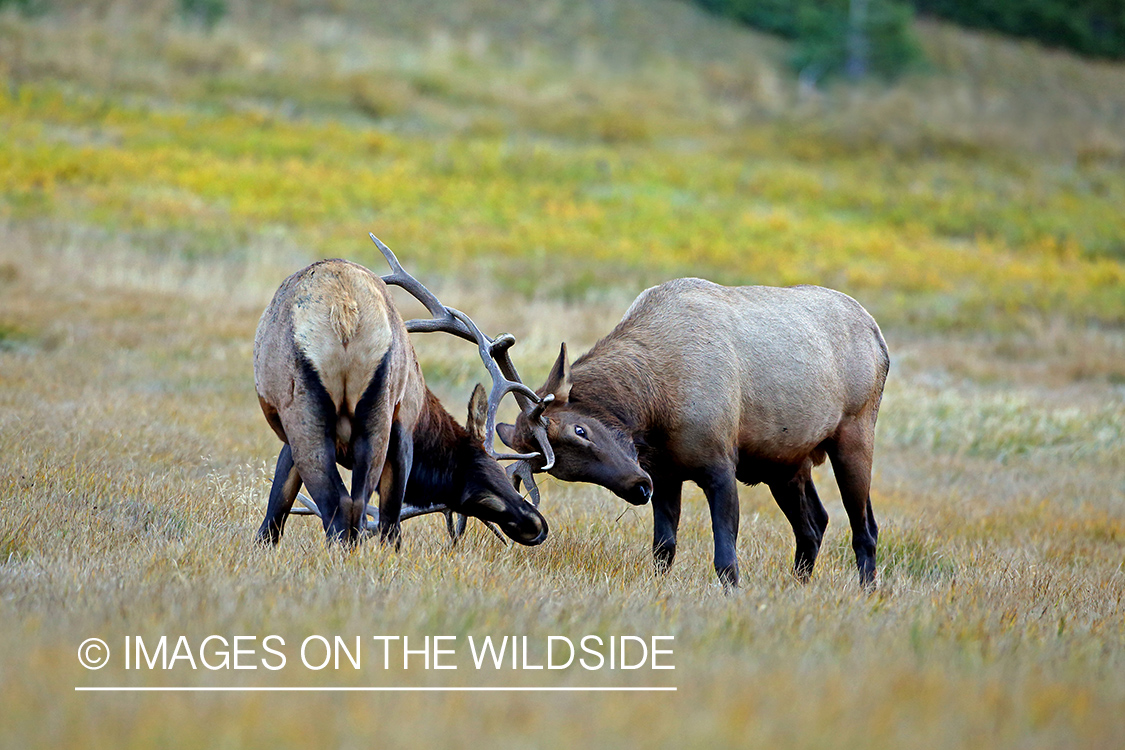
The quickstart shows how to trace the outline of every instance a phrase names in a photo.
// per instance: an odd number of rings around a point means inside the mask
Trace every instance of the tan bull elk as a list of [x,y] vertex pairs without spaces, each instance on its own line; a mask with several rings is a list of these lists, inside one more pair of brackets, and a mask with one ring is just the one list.
[[[302,483],[309,489],[329,540],[355,541],[366,528],[367,501],[377,486],[379,493],[378,523],[381,539],[398,543],[401,517],[439,510],[474,516],[496,525],[513,540],[526,545],[538,544],[548,536],[547,523],[534,506],[524,500],[496,458],[538,459],[549,464],[552,454],[542,433],[543,453],[497,457],[491,450],[496,410],[505,393],[514,392],[524,408],[533,408],[538,399],[518,378],[506,351],[515,341],[509,334],[490,340],[462,312],[446,307],[402,268],[391,251],[372,235],[394,272],[384,278],[346,260],[321,260],[284,280],[259,322],[254,348],[255,383],[263,413],[282,442],[265,518],[257,534],[260,541],[277,544]],[[475,342],[494,380],[491,399],[478,384],[470,402],[467,429],[458,425],[427,388],[407,331],[447,331]],[[402,322],[386,284],[399,284],[426,305],[433,319]],[[346,490],[336,464],[353,470],[351,492]],[[529,471],[519,475],[531,485]]]
[[675,554],[683,482],[690,479],[702,488],[710,506],[717,574],[726,584],[738,584],[736,542],[739,520],[737,482],[766,483],[792,526],[796,538],[795,573],[804,581],[811,575],[828,520],[812,480],[812,468],[830,458],[850,522],[857,566],[865,588],[874,585],[877,530],[869,495],[876,418],[889,366],[886,344],[876,322],[853,298],[821,287],[727,287],[687,277],[648,289],[636,299],[616,328],[570,366],[565,345],[540,393],[545,402],[498,429],[501,440],[520,451],[533,448],[532,429],[546,428],[556,461],[548,471],[558,479],[599,483],[635,505],[652,500],[654,520],[653,553],[658,569],[667,570]]

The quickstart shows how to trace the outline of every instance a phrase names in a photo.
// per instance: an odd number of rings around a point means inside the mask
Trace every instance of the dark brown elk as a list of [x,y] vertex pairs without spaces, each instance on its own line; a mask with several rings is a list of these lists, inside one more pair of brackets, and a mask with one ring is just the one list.
[[850,522],[857,566],[865,588],[874,585],[877,530],[869,495],[875,425],[889,363],[885,342],[875,321],[855,300],[841,293],[818,287],[727,287],[687,277],[643,291],[614,330],[570,366],[565,345],[539,394],[546,399],[535,412],[519,414],[515,425],[498,425],[500,438],[515,449],[531,450],[531,428],[545,426],[556,460],[548,472],[561,480],[599,483],[634,505],[652,500],[654,520],[653,553],[658,569],[667,570],[675,555],[683,483],[690,479],[703,489],[710,507],[717,574],[724,583],[738,585],[736,542],[739,520],[737,482],[766,483],[792,526],[796,538],[795,573],[803,581],[811,575],[829,518],[813,485],[812,468],[830,458]]
[[[399,266],[392,253],[376,240],[396,272],[385,280],[358,264],[342,260],[321,260],[284,280],[260,320],[254,346],[255,383],[263,413],[282,442],[266,514],[257,535],[261,541],[276,544],[302,484],[309,488],[329,541],[357,541],[366,527],[366,504],[377,485],[379,493],[379,529],[382,540],[398,543],[402,508],[453,511],[494,523],[509,537],[524,545],[540,544],[548,534],[547,522],[534,507],[523,499],[490,451],[496,404],[490,404],[479,384],[470,402],[467,429],[457,424],[426,386],[404,323],[390,297],[387,282],[406,287],[440,318],[415,322],[414,330],[444,330],[477,340],[483,354],[488,346],[505,350],[514,339],[495,342],[483,336],[466,316],[442,305]],[[492,392],[500,397],[507,391],[524,387],[500,377]],[[346,490],[336,464],[353,470],[351,492]],[[535,396],[527,389],[524,404]]]

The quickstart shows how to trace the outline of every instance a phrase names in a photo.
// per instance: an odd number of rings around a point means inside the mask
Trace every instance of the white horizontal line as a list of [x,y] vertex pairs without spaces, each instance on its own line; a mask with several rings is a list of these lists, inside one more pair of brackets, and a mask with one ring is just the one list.
[[186,686],[152,687],[106,686],[104,687],[75,687],[75,692],[673,692],[677,691],[677,687],[628,687],[624,686],[606,687],[443,687],[339,686],[317,687],[288,686],[274,687],[261,686],[239,687],[196,687]]

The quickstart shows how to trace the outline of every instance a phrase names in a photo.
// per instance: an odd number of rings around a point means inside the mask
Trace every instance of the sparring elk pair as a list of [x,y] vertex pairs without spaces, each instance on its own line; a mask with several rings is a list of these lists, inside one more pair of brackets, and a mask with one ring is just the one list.
[[[382,540],[398,544],[402,517],[444,510],[455,537],[452,512],[478,517],[521,544],[535,545],[547,538],[548,526],[541,514],[521,496],[496,458],[529,459],[532,455],[496,456],[492,450],[496,411],[503,396],[511,390],[525,409],[533,409],[539,399],[519,379],[506,350],[515,342],[509,334],[490,340],[461,312],[444,306],[401,266],[389,249],[372,235],[394,272],[384,278],[359,265],[343,260],[319,261],[284,280],[259,322],[254,348],[255,385],[265,417],[284,444],[279,455],[265,518],[257,534],[262,542],[277,544],[302,484],[309,489],[329,540],[356,542],[366,529],[367,499],[379,487],[378,529]],[[446,331],[475,342],[494,380],[490,399],[479,384],[470,399],[467,429],[458,425],[427,388],[407,331]],[[402,286],[425,305],[434,318],[404,323],[390,298],[388,283]],[[346,490],[336,464],[353,470],[351,491]],[[550,449],[543,434],[538,456],[550,464]],[[525,464],[516,464],[517,474],[535,490]]]
[[[652,550],[658,570],[667,570],[675,556],[683,482],[691,480],[703,489],[711,511],[715,569],[724,584],[737,585],[738,482],[767,484],[797,538],[794,571],[802,581],[811,575],[829,518],[813,485],[812,468],[830,458],[850,523],[857,566],[865,588],[874,585],[877,530],[869,495],[875,424],[890,360],[876,321],[851,297],[822,287],[725,287],[698,279],[677,279],[642,292],[614,330],[571,366],[564,343],[545,385],[535,394],[520,384],[506,352],[511,337],[489,340],[460,312],[446,308],[403,271],[388,249],[375,240],[395,272],[384,280],[404,286],[424,303],[435,319],[402,324],[379,277],[342,260],[316,264],[285,281],[261,321],[255,347],[256,383],[266,417],[284,442],[260,538],[276,542],[302,480],[310,487],[330,538],[355,538],[379,466],[381,537],[397,539],[400,516],[435,509],[453,510],[494,521],[514,540],[533,545],[546,536],[546,522],[514,489],[490,454],[497,404],[507,390],[514,390],[522,409],[514,425],[498,425],[501,441],[518,451],[517,475],[534,491],[530,471],[545,471],[562,480],[593,482],[638,506],[652,500],[654,523]],[[426,388],[405,331],[445,330],[476,342],[496,382],[487,407],[482,392],[473,393],[468,432],[457,426]],[[348,496],[335,469],[334,462],[353,466],[353,492]]]

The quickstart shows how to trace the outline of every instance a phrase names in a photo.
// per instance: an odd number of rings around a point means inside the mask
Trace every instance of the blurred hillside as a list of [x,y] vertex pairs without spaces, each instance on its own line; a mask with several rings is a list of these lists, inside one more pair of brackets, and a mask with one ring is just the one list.
[[25,18],[10,9],[3,17],[1,59],[10,82],[58,80],[95,90],[235,104],[253,100],[301,111],[359,115],[403,128],[503,131],[524,130],[564,136],[627,140],[650,136],[689,137],[732,135],[744,126],[771,120],[800,124],[846,141],[909,149],[948,146],[1026,149],[1088,159],[1125,158],[1125,68],[931,22],[918,23],[919,36],[934,70],[891,87],[808,89],[787,71],[787,44],[672,0],[552,1],[534,4],[484,0],[448,2],[218,2],[227,9],[210,33],[181,10],[193,0],[155,2],[44,0],[46,13]]
[[0,215],[20,225],[47,222],[54,232],[81,231],[84,237],[132,238],[148,252],[190,258],[246,258],[257,246],[281,242],[310,256],[339,254],[373,261],[362,241],[371,228],[427,265],[452,273],[488,271],[500,285],[528,294],[576,297],[691,273],[733,283],[827,283],[859,296],[893,322],[962,326],[1042,314],[1105,322],[1125,321],[1125,175],[1125,65],[1099,62],[931,22],[916,24],[932,70],[883,83],[807,85],[789,70],[787,44],[673,0],[517,2],[230,2],[212,27],[176,3],[50,1],[42,14],[0,13],[0,57],[3,76]]

